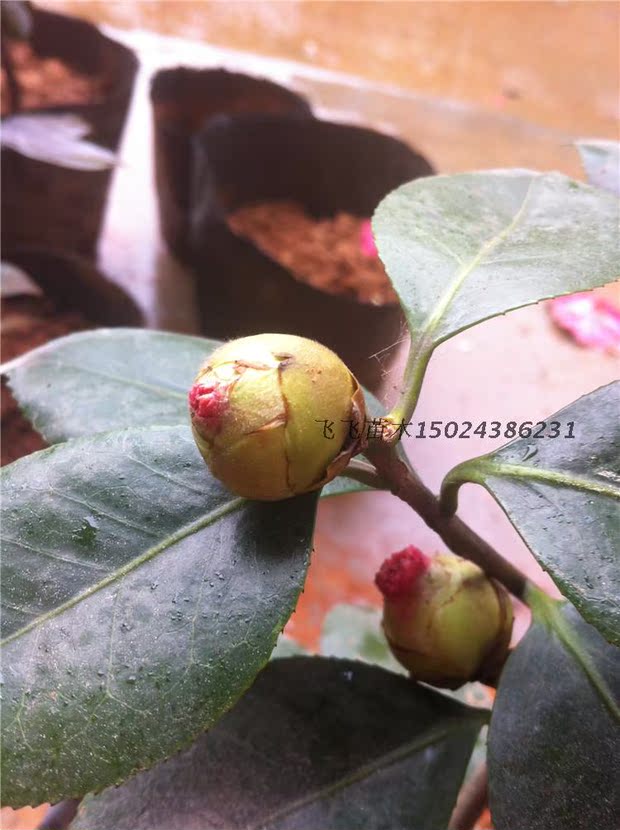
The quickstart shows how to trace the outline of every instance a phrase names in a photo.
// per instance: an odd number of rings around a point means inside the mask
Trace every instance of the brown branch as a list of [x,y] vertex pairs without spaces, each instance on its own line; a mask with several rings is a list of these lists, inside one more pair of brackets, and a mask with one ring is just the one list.
[[459,555],[474,562],[489,576],[501,583],[517,598],[524,600],[528,580],[521,572],[505,559],[487,542],[456,516],[447,517],[442,514],[439,500],[421,480],[398,456],[395,448],[384,442],[378,441],[370,444],[365,451],[365,455],[374,465],[379,475],[388,485],[392,493],[412,507],[432,530],[436,532],[450,549]]
[[460,793],[447,830],[472,830],[488,803],[488,772],[486,763],[482,763],[467,783],[462,789]]

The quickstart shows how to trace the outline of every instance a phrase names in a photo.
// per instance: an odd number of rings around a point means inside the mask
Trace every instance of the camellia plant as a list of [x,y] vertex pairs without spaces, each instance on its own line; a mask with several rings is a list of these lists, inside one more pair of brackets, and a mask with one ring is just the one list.
[[[496,830],[578,830],[619,826],[620,644],[620,383],[597,389],[536,425],[518,425],[505,446],[447,471],[438,496],[422,482],[398,438],[413,416],[431,354],[440,343],[485,319],[543,299],[597,287],[619,277],[619,205],[600,179],[588,186],[557,173],[503,170],[418,179],[388,195],[373,216],[374,240],[406,315],[412,341],[397,403],[387,414],[333,353],[310,340],[269,333],[223,344],[200,338],[142,330],[100,330],[66,336],[5,366],[11,388],[29,420],[52,446],[2,470],[3,801],[13,807],[82,798],[71,827],[83,830],[171,830],[190,827],[322,830],[468,830],[476,819],[471,792],[486,776],[478,770],[462,785],[479,733],[488,725],[488,774],[491,812]],[[364,660],[307,655],[285,656],[275,642],[296,606],[309,566],[318,500],[372,488],[390,491],[417,512],[446,545],[437,556],[411,545],[387,556],[375,580],[384,597],[383,629],[375,618],[348,620],[352,631],[370,636]],[[469,481],[487,488],[566,600],[551,599],[456,515],[459,487]],[[497,687],[493,708],[465,705],[451,689],[478,680]],[[509,654],[513,595],[531,608],[533,624]],[[613,170],[614,145],[593,142],[580,147],[589,168]]]

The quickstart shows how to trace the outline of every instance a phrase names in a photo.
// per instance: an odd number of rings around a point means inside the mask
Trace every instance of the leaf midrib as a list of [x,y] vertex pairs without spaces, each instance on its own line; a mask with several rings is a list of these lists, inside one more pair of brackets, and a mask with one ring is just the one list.
[[[434,744],[439,743],[453,733],[464,732],[473,725],[474,718],[472,714],[471,719],[464,718],[452,719],[440,728],[430,729],[420,736],[396,749],[386,753],[369,763],[365,764],[334,782],[324,786],[306,796],[300,798],[260,819],[259,822],[248,826],[245,830],[263,830],[273,822],[278,820],[324,798],[331,797],[336,793],[370,776],[375,772],[399,762],[408,756],[416,753]],[[479,727],[487,720],[481,717]],[[481,714],[487,710],[480,710]]]
[[0,642],[1,647],[6,645],[37,627],[58,616],[103,589],[107,587],[185,538],[201,530],[208,525],[239,508],[246,500],[242,498],[236,498],[227,503],[186,525],[175,532],[167,536],[157,544],[148,549],[142,554],[111,573],[106,577],[60,605],[37,618],[27,625],[9,635]]
[[532,175],[522,202],[520,206],[509,223],[500,231],[482,245],[476,255],[458,271],[437,302],[433,311],[428,316],[416,334],[418,340],[422,341],[432,349],[434,345],[432,335],[442,320],[465,281],[490,251],[494,249],[517,225],[523,215],[534,185],[537,179]]
[[[482,245],[476,255],[459,269],[436,303],[434,308],[427,316],[418,329],[412,315],[414,310],[408,303],[404,307],[411,340],[404,376],[405,391],[397,408],[391,411],[396,423],[403,418],[407,421],[414,410],[418,399],[427,365],[436,346],[452,335],[447,333],[437,339],[434,335],[438,327],[466,279],[484,259],[517,225],[523,214],[534,185],[539,180],[535,174],[530,174],[531,178],[522,202],[509,223],[500,231]],[[469,327],[465,324],[460,330]],[[495,315],[489,313],[487,317]]]
[[620,500],[620,489],[612,486],[603,484],[591,478],[543,468],[533,467],[506,462],[489,461],[475,465],[484,473],[504,478],[523,479],[528,479],[584,491]]
[[608,712],[615,721],[620,724],[620,707],[606,680],[586,648],[579,633],[561,610],[566,603],[555,600],[547,595],[541,590],[533,586],[528,586],[526,600],[532,611],[533,617],[550,631],[556,635],[561,645],[583,673],[598,697]]

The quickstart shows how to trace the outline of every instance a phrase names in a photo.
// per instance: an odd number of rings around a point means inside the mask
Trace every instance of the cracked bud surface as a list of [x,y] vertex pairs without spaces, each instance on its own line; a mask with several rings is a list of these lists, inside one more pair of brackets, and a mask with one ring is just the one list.
[[477,565],[454,555],[444,553],[430,558],[412,545],[386,559],[374,579],[384,597],[383,628],[394,656],[410,673],[413,679],[441,687],[456,688],[469,681],[493,682],[507,657],[513,622],[513,610],[511,600],[503,586],[486,576]]
[[[214,351],[200,371],[189,393],[189,405],[193,432],[198,448],[213,474],[237,495],[256,500],[280,500],[319,488],[340,473],[353,455],[361,451],[365,411],[363,395],[356,379],[338,356],[317,342],[293,335],[262,334],[230,341]],[[324,435],[323,422],[332,423],[329,439]],[[351,423],[357,427],[358,438],[352,437]]]

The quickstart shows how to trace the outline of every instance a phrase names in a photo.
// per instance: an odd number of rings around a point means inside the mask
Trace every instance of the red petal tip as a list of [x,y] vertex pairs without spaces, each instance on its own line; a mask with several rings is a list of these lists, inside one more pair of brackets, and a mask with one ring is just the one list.
[[416,547],[411,545],[393,554],[384,561],[375,578],[375,583],[386,599],[397,599],[406,597],[411,591],[422,574],[429,568],[430,558]]
[[188,396],[190,409],[194,417],[208,422],[210,426],[214,426],[218,423],[226,408],[228,403],[228,390],[226,386],[220,385],[196,383],[191,389]]

